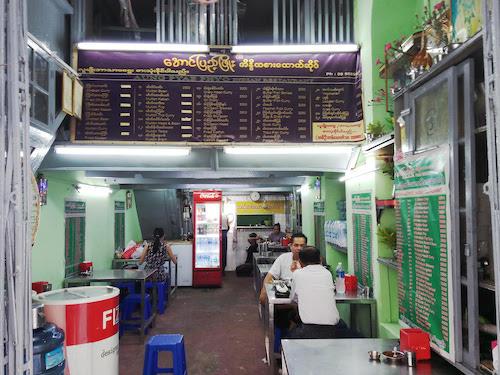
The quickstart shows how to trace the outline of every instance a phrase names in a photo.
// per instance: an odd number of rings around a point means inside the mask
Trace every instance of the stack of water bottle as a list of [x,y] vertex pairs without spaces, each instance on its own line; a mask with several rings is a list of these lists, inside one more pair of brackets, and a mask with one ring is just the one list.
[[330,220],[326,221],[324,226],[325,240],[326,242],[331,243],[339,247],[343,248],[347,247],[347,221],[336,221]]

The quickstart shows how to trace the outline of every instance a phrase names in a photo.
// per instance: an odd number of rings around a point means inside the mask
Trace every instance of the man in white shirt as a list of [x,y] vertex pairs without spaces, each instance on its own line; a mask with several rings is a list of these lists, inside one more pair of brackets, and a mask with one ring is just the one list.
[[302,268],[293,273],[292,282],[292,288],[290,296],[292,299],[296,298],[298,302],[298,311],[301,322],[298,327],[291,330],[286,338],[336,338],[338,328],[344,329],[345,325],[340,319],[339,313],[336,306],[333,279],[331,273],[321,265],[321,258],[319,250],[314,247],[310,246],[301,250],[299,254],[299,258]]
[[276,259],[264,280],[259,299],[261,304],[265,304],[267,298],[267,294],[265,288],[265,284],[271,284],[273,279],[292,279],[293,272],[301,267],[299,260],[299,252],[307,243],[307,237],[301,233],[297,233],[293,235],[292,234],[290,247],[291,251],[281,255]]

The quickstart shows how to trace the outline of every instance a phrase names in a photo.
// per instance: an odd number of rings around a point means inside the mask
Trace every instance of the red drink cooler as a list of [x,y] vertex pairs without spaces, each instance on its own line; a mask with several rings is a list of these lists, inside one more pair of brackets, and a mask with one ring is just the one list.
[[94,374],[118,375],[119,371],[119,289],[107,286],[89,286],[56,290],[39,294],[33,298],[44,304],[46,320],[54,323],[65,331],[65,349],[66,365],[65,374],[75,375]]

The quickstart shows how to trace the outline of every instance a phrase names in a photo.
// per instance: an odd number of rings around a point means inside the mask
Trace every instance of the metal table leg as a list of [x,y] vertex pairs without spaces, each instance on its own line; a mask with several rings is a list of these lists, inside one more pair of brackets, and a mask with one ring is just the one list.
[[266,302],[268,309],[268,330],[267,334],[269,345],[269,364],[272,370],[272,374],[275,374],[277,370],[276,367],[276,361],[274,357],[274,347],[275,339],[274,334],[275,330],[274,323],[274,304],[270,304],[268,300]]
[[377,333],[377,314],[376,303],[371,303],[370,306],[370,320],[371,332],[371,336],[372,338],[376,338],[378,334]]
[[143,343],[145,338],[146,320],[147,320],[144,313],[145,313],[145,280],[141,278],[140,286],[141,284],[141,301],[140,312],[141,314],[140,337]]

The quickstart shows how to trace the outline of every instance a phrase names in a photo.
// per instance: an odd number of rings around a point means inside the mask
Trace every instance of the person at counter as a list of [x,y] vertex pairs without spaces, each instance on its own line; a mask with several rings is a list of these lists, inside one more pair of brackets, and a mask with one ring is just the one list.
[[153,269],[157,271],[152,277],[152,281],[161,282],[166,282],[168,279],[168,275],[165,269],[164,265],[170,258],[174,264],[177,264],[177,257],[173,254],[171,246],[164,241],[164,232],[163,228],[155,228],[153,232],[153,241],[148,241],[145,246],[139,264],[146,262],[145,269]]
[[281,231],[280,225],[281,224],[277,223],[273,225],[273,231],[270,233],[268,237],[269,241],[276,243],[280,243],[281,239],[287,236],[286,235],[286,234]]
[[273,279],[291,279],[293,272],[301,267],[299,260],[299,253],[302,248],[307,245],[307,237],[302,233],[297,233],[292,235],[290,247],[291,251],[281,255],[276,259],[264,280],[259,299],[261,304],[265,304],[267,298],[267,294],[265,288],[265,284],[271,284]]

